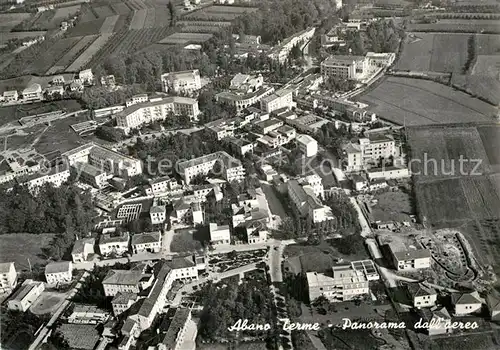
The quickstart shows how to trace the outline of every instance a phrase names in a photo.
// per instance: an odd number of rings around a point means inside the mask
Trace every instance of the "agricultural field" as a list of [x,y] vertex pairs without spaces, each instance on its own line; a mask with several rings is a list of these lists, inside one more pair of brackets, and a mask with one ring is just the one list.
[[229,6],[209,6],[199,10],[191,12],[183,17],[185,19],[189,19],[207,21],[213,20],[216,21],[231,21],[245,14],[250,14],[254,12],[258,11],[258,8],[245,7]]
[[438,72],[443,72],[458,73],[462,72],[467,60],[467,44],[471,34],[461,34],[417,33],[409,33],[408,37],[404,45],[403,52],[396,66],[397,70],[429,72],[427,71]]
[[198,44],[204,43],[212,38],[214,34],[204,33],[187,33],[179,32],[170,35],[159,41],[160,44],[184,45],[191,43]]
[[29,13],[4,13],[0,14],[0,32],[8,32],[14,27],[24,21],[30,18],[31,14]]
[[103,24],[100,29],[100,33],[110,33],[114,32],[114,29],[117,22],[120,16],[119,15],[115,15],[113,16],[107,17],[103,23]]
[[491,126],[485,126],[477,128],[482,141],[484,145],[485,150],[489,162],[493,168],[496,167],[494,170],[500,172],[500,169],[497,168],[500,166],[500,151],[499,153],[500,145],[500,125],[493,125]]
[[49,75],[64,71],[65,69],[95,41],[98,36],[96,35],[90,35],[81,38],[78,42],[55,63],[46,73],[46,75]]
[[435,23],[416,23],[408,24],[407,31],[424,32],[450,32],[473,33],[499,33],[500,31],[497,20],[484,20],[462,19],[442,19]]
[[38,263],[43,264],[46,260],[40,256],[42,253],[41,249],[49,244],[54,235],[52,234],[42,234],[38,235],[21,233],[17,233],[13,234],[1,234],[2,243],[0,246],[0,256],[2,257],[2,261],[10,261],[14,262],[17,270],[20,271],[25,271],[29,270],[29,262],[32,266]]
[[113,40],[110,44],[112,46],[109,46],[104,49],[108,52],[107,56],[133,52],[137,51],[143,48],[152,43],[156,42],[167,35],[173,31],[170,27],[164,27],[162,28],[158,28],[135,30],[130,30],[126,32],[125,36],[118,41]]
[[99,34],[100,30],[105,22],[105,18],[102,18],[91,21],[83,22],[79,22],[75,27],[68,29],[66,36],[71,37],[78,36],[76,37],[91,35]]
[[66,72],[74,72],[78,71],[86,65],[92,58],[106,43],[113,35],[113,33],[101,34],[80,56],[78,56],[73,62],[66,70]]
[[[451,81],[452,85],[464,90],[471,95],[480,97],[485,100],[492,104],[496,105],[500,104],[500,81],[489,75],[481,75],[477,74],[467,75],[460,75],[456,74],[452,76]],[[490,66],[489,68],[494,68]]]
[[420,125],[475,122],[487,122],[492,121],[497,113],[496,108],[489,104],[464,93],[438,83],[426,80],[394,77],[388,77],[380,84],[366,94],[357,99],[370,105],[373,112],[383,119],[402,125]]
[[1,33],[0,36],[0,44],[3,44],[10,40],[15,39],[28,39],[35,38],[46,35],[47,31],[28,31],[24,32],[15,32]]

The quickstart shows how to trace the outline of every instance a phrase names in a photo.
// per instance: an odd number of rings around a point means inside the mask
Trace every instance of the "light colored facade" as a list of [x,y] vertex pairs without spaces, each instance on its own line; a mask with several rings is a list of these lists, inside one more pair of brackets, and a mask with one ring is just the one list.
[[46,184],[51,184],[55,187],[59,187],[69,179],[70,175],[69,168],[65,167],[60,168],[52,168],[45,174],[38,173],[30,175],[26,178],[20,178],[19,182],[27,185],[30,191],[36,191],[37,188],[42,186]]
[[25,280],[21,287],[10,297],[7,303],[8,309],[18,311],[24,312],[28,310],[31,306],[38,298],[45,288],[44,283],[35,281],[29,279]]
[[381,53],[367,52],[366,57],[370,66],[383,67],[389,66],[393,64],[397,55],[394,53]]
[[177,309],[168,329],[163,338],[162,342],[157,345],[157,350],[194,350],[196,347],[194,340],[196,336],[196,331],[190,334],[189,329],[193,322],[191,319],[191,309]]
[[89,254],[94,254],[94,250],[95,240],[94,238],[84,238],[75,241],[72,251],[72,257],[73,263],[86,262]]
[[318,145],[316,140],[310,136],[308,135],[300,135],[296,137],[297,144],[301,152],[307,157],[312,157],[316,155],[318,151]]
[[162,243],[162,236],[160,232],[146,232],[148,233],[136,234],[133,235],[131,244],[133,253],[135,254],[143,252],[157,253],[161,251]]
[[141,160],[130,157],[104,147],[95,144],[90,150],[88,157],[88,162],[95,167],[106,172],[106,173],[128,178],[142,173],[142,164]]
[[414,307],[418,308],[427,307],[431,307],[435,305],[437,299],[437,295],[436,291],[432,288],[425,285],[421,283],[411,283],[407,285],[410,296]]
[[113,237],[108,234],[102,234],[99,241],[99,250],[102,256],[107,256],[113,254],[120,256],[124,254],[129,251],[129,246],[130,236],[128,232],[124,232],[121,236],[117,236]]
[[474,292],[470,293],[453,293],[451,298],[452,304],[454,308],[454,314],[457,316],[461,316],[470,314],[480,312],[482,308],[482,302],[479,296],[478,292]]
[[201,80],[199,70],[195,69],[190,71],[184,71],[172,72],[161,75],[161,78],[163,90],[165,92],[173,91],[177,93],[192,93],[201,89]]
[[138,270],[110,270],[102,282],[104,292],[106,296],[115,296],[119,293],[138,293],[142,290],[146,289],[152,285],[154,281],[154,276],[151,274],[146,274]]
[[72,262],[68,261],[57,262],[49,263],[45,268],[45,277],[48,284],[69,283],[72,279],[72,271],[73,267]]
[[389,244],[392,260],[395,267],[398,271],[411,270],[430,268],[431,264],[431,252],[427,249],[422,249],[412,250],[402,249],[402,247],[395,246],[394,244]]
[[36,102],[41,101],[42,97],[43,97],[42,93],[42,89],[40,85],[41,84],[34,83],[22,91],[23,100],[26,102]]
[[294,46],[304,44],[308,42],[314,35],[316,27],[311,27],[313,28],[308,28],[287,38],[283,40],[283,42],[272,49],[268,56],[272,59],[281,62],[279,63],[284,63],[287,59],[290,53]]
[[325,81],[331,77],[337,77],[342,79],[357,80],[361,80],[365,78],[368,72],[368,60],[363,56],[338,56],[334,55],[324,60],[320,65],[321,71],[324,81]]
[[232,89],[239,90],[243,92],[251,92],[256,90],[263,86],[264,80],[261,74],[257,76],[253,76],[246,74],[238,73],[233,78],[230,83],[230,88]]
[[73,167],[77,177],[77,181],[81,181],[89,184],[96,188],[101,189],[108,185],[108,181],[109,177],[107,173],[103,170],[89,164],[81,162],[82,163],[76,163]]
[[290,108],[294,106],[293,97],[293,90],[289,89],[281,89],[270,95],[262,99],[260,102],[261,109],[266,112],[269,113],[282,108]]
[[114,316],[117,316],[121,314],[127,310],[135,303],[137,299],[137,295],[135,293],[131,292],[120,292],[116,293],[111,302]]
[[408,168],[402,168],[390,166],[391,167],[379,168],[374,168],[367,170],[367,176],[370,181],[374,180],[383,179],[387,180],[392,179],[401,179],[410,177],[409,170]]
[[78,78],[83,84],[92,85],[94,81],[94,76],[91,69],[86,69],[81,71],[80,71],[78,75]]
[[259,130],[262,134],[266,134],[282,126],[283,126],[283,121],[280,120],[275,118],[271,118],[255,123],[255,125]]
[[14,262],[9,262],[5,263],[0,263],[0,293],[8,293],[12,291],[15,287],[17,283],[17,273],[15,267]]
[[210,236],[210,240],[211,244],[215,245],[224,244],[230,244],[231,240],[230,229],[228,225],[225,225],[219,226],[215,223],[211,223],[209,224]]
[[137,104],[149,102],[149,96],[146,94],[139,94],[133,96],[125,102],[126,107],[130,107]]
[[117,127],[124,129],[126,131],[140,127],[145,124],[157,121],[162,121],[169,117],[170,113],[177,115],[187,115],[193,120],[197,120],[198,116],[200,113],[197,100],[191,98],[175,96],[148,102],[136,104],[124,109],[124,110],[116,115]]
[[[343,166],[347,172],[358,171],[374,166],[378,166],[381,159],[388,159],[397,155],[397,151],[395,141],[393,137],[389,135],[375,134],[369,134],[368,137],[359,139],[358,143],[350,143],[343,146],[344,155]],[[406,171],[402,170],[402,171],[393,173],[387,172],[382,175],[393,176],[404,176]],[[375,176],[379,176],[382,174],[375,174]]]
[[182,187],[177,183],[175,179],[174,179],[167,176],[150,181],[149,186],[146,190],[146,194],[149,195],[159,196],[159,195],[177,192],[182,191]]
[[288,180],[287,185],[288,193],[293,203],[299,210],[303,216],[308,216],[315,223],[321,222],[333,219],[330,207],[323,205],[315,194],[312,186],[300,184],[297,180]]
[[198,270],[194,256],[185,256],[183,257],[174,257],[171,261],[167,261],[168,266],[172,269],[172,278],[175,280],[187,281],[198,280]]
[[18,101],[19,97],[18,93],[16,90],[12,90],[10,91],[5,91],[3,92],[3,96],[4,102],[10,103],[8,102],[14,102]]
[[275,90],[273,87],[267,86],[263,86],[256,91],[248,93],[237,92],[227,91],[222,92],[216,95],[216,100],[221,103],[231,106],[235,107],[238,113],[245,109],[252,106],[260,101],[267,96],[271,95]]
[[229,182],[243,180],[244,176],[244,169],[240,160],[233,157],[225,152],[222,151],[203,156],[183,162],[177,164],[178,173],[184,178],[185,183],[189,185],[193,178],[199,175],[206,175],[213,169],[216,162],[218,162],[220,166],[221,174],[215,174],[218,175],[222,175],[223,178]]
[[155,203],[151,206],[150,211],[150,216],[151,222],[153,225],[162,224],[166,221],[166,206],[163,204],[157,203]]
[[319,297],[323,296],[332,302],[340,302],[350,300],[354,298],[362,296],[369,293],[369,282],[363,273],[355,270],[349,265],[343,266],[336,266],[332,268],[333,272],[333,277],[328,276],[315,272],[308,272],[306,275],[309,292],[309,298],[312,302]]

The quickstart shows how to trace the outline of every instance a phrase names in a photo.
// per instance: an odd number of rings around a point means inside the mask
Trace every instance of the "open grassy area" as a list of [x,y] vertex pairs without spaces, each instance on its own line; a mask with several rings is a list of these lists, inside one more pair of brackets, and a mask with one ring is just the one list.
[[193,229],[183,229],[175,232],[170,247],[170,251],[179,253],[186,252],[192,252],[200,250],[203,248],[201,242],[195,238],[196,231]]
[[81,109],[81,105],[75,100],[59,100],[61,101],[44,102],[22,105],[3,107],[0,108],[0,126],[10,122],[16,121],[23,117],[50,112],[58,110],[65,110],[69,112],[77,111]]
[[475,122],[492,122],[497,112],[495,108],[489,104],[464,93],[438,83],[426,80],[394,77],[389,77],[372,90],[358,99],[369,104],[372,112],[376,113],[381,118],[402,125],[420,125]]
[[0,256],[2,262],[14,262],[18,272],[24,270],[29,270],[28,258],[32,266],[38,263],[44,263],[45,261],[41,256],[42,252],[41,249],[47,246],[54,234],[41,234],[37,235],[33,234],[25,234],[17,233],[15,234],[4,234],[0,236],[1,241],[0,248]]
[[402,222],[404,221],[411,222],[410,214],[415,214],[412,206],[411,197],[409,194],[402,191],[388,191],[376,195],[374,199],[378,200],[377,204],[371,207],[371,214],[374,220],[387,221],[397,221]]

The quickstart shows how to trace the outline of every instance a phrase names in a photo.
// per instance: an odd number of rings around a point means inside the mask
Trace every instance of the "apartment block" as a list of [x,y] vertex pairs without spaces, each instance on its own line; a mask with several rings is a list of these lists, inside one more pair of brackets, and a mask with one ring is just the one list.
[[314,35],[316,27],[312,27],[304,30],[284,39],[282,43],[274,47],[268,55],[271,59],[279,61],[280,63],[284,63],[288,58],[289,54],[294,46],[307,43]]
[[68,261],[63,261],[59,262],[53,262],[46,265],[45,270],[45,277],[48,284],[69,283],[72,279],[72,271],[73,267],[72,262]]
[[271,95],[275,90],[273,87],[267,86],[263,86],[254,91],[249,93],[245,92],[237,91],[225,91],[220,93],[216,95],[216,100],[221,103],[234,107],[238,113],[245,109],[250,107],[257,103],[267,96]]
[[38,298],[45,288],[44,283],[31,280],[32,279],[27,279],[17,291],[8,299],[7,304],[8,309],[18,311],[24,312],[28,310],[31,306]]
[[262,111],[269,113],[282,108],[290,108],[294,106],[293,95],[293,90],[289,89],[281,89],[268,96],[264,98],[260,101],[260,106]]
[[233,157],[225,152],[221,151],[178,163],[177,166],[178,172],[184,179],[185,183],[189,185],[193,178],[199,175],[206,175],[213,169],[215,164],[218,163],[220,167],[220,170],[222,177],[229,182],[234,181],[241,181],[244,177],[244,169],[240,160]]
[[293,179],[288,181],[287,184],[288,194],[294,204],[303,216],[307,216],[315,223],[326,221],[334,218],[330,207],[323,205],[316,195],[315,195],[313,187],[307,184],[300,184],[298,180]]
[[144,103],[148,102],[149,100],[148,94],[139,94],[133,96],[125,102],[126,107],[130,107],[137,104]]
[[162,236],[160,232],[148,232],[140,234],[135,234],[132,236],[131,245],[133,253],[135,254],[143,252],[156,253],[160,252],[162,248]]
[[129,251],[129,246],[130,236],[128,232],[126,232],[118,236],[111,236],[110,234],[104,233],[101,236],[99,240],[99,250],[102,256],[108,256],[112,254],[117,255],[115,256],[120,256],[124,254]]
[[408,249],[401,245],[397,245],[394,243],[390,243],[389,247],[391,254],[391,258],[394,266],[396,270],[400,271],[421,269],[430,268],[431,264],[431,252],[427,249]]
[[75,241],[71,254],[73,263],[85,262],[90,254],[94,254],[95,238],[83,238]]
[[172,113],[176,115],[187,115],[193,120],[197,120],[199,114],[198,101],[191,98],[175,96],[162,99],[157,99],[148,102],[136,104],[124,109],[124,110],[116,115],[117,127],[124,129],[126,131],[140,127],[145,124],[157,121],[163,121]]
[[17,283],[17,273],[13,262],[8,262],[6,263],[0,263],[0,293],[8,293],[12,291],[15,287]]
[[109,175],[104,170],[86,163],[80,162],[82,163],[76,163],[73,167],[73,171],[77,177],[77,181],[84,182],[91,185],[96,188],[101,189],[107,186],[108,184]]
[[192,93],[201,89],[201,79],[200,74],[198,69],[193,70],[166,73],[161,75],[161,80],[164,93],[165,92],[172,91],[176,93],[184,93],[188,94]]
[[210,236],[210,240],[211,244],[215,245],[224,244],[230,244],[231,240],[230,231],[230,229],[228,225],[223,225],[219,226],[215,223],[210,223],[209,226]]
[[356,171],[360,171],[364,169],[379,165],[381,159],[388,159],[397,155],[397,151],[394,138],[390,135],[378,134],[368,134],[368,137],[359,139],[357,143],[349,143],[343,146],[343,155],[344,153],[343,166],[344,170],[349,172]]
[[321,73],[325,81],[331,77],[335,77],[352,80],[361,80],[366,77],[368,70],[368,60],[363,56],[355,56],[335,55],[327,58],[320,65]]
[[299,148],[302,153],[307,157],[312,157],[316,155],[318,151],[318,145],[316,140],[310,136],[308,135],[303,134],[298,136],[297,135],[296,141]]
[[50,169],[43,173],[37,173],[17,178],[17,180],[19,183],[27,185],[30,191],[36,190],[37,188],[42,186],[46,184],[51,184],[55,187],[59,187],[69,179],[70,175],[70,169],[66,166],[59,166]]
[[[191,310],[178,308],[175,313],[161,342],[157,346],[157,350],[194,350],[196,346],[194,341],[196,337],[196,326],[193,328],[194,323],[191,319]],[[190,328],[195,330],[190,332],[189,333]]]
[[88,163],[93,166],[110,174],[126,178],[135,176],[142,173],[142,164],[141,160],[130,157],[99,145],[94,145],[90,150],[88,157]]
[[154,280],[154,276],[139,270],[110,270],[102,282],[104,292],[106,296],[114,296],[120,293],[138,293],[141,291],[146,289],[152,285]]

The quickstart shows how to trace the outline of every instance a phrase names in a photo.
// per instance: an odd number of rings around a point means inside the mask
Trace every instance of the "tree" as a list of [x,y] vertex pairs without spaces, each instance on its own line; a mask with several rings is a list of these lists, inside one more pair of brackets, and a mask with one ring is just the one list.
[[170,26],[173,27],[175,26],[177,18],[176,10],[174,5],[173,4],[170,0],[167,6],[169,11],[170,17]]
[[115,128],[110,126],[102,125],[97,128],[95,132],[95,135],[100,138],[111,142],[118,142],[123,140],[127,137],[122,129]]

